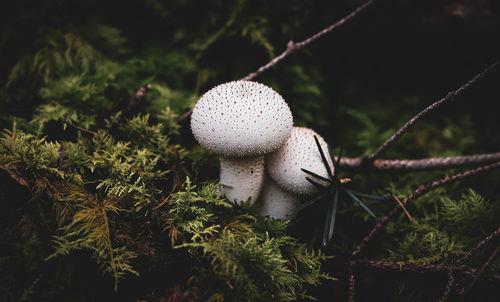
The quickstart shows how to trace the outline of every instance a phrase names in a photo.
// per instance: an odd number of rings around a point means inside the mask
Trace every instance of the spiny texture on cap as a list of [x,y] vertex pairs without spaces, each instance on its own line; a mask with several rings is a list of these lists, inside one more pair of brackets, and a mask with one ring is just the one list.
[[288,106],[280,95],[269,87],[259,83],[248,81],[233,81],[214,87],[202,96],[195,106],[191,118],[191,126],[193,134],[201,145],[211,151],[226,157],[244,157],[262,155],[272,152],[281,146],[290,135],[293,124],[292,114]]
[[265,179],[261,195],[259,201],[260,202],[259,209],[259,215],[264,216],[269,216],[276,219],[290,219],[285,215],[299,205],[301,201],[298,196],[285,191],[281,188],[269,177],[265,177]]
[[[266,167],[269,174],[274,181],[280,186],[287,191],[295,194],[308,195],[318,192],[316,187],[306,180],[306,176],[310,176],[302,171],[301,168],[308,170],[328,179],[328,173],[323,163],[321,156],[314,139],[314,135],[316,135],[324,152],[326,153],[327,160],[333,172],[333,164],[328,154],[328,146],[324,139],[311,129],[300,127],[293,127],[291,136],[280,149],[273,153],[266,156]],[[320,180],[314,179],[316,181],[323,184]]]
[[222,185],[231,186],[231,188],[222,186],[221,191],[228,200],[242,202],[247,201],[250,196],[252,205],[257,199],[261,191],[264,177],[264,156],[259,156],[261,157],[246,159],[231,159],[220,157],[220,182]]

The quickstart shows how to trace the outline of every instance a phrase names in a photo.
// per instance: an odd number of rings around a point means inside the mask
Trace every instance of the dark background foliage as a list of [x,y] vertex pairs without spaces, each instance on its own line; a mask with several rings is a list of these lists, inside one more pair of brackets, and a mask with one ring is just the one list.
[[[0,10],[0,128],[12,129],[14,120],[23,131],[34,134],[39,124],[48,141],[71,140],[79,131],[65,128],[56,118],[36,123],[47,115],[39,112],[44,104],[61,100],[80,115],[70,121],[94,131],[105,127],[105,118],[119,111],[137,89],[147,83],[152,83],[153,88],[146,100],[134,109],[133,115],[150,113],[152,122],[162,122],[159,110],[168,105],[177,116],[191,108],[198,96],[217,84],[242,78],[283,51],[290,40],[300,41],[346,15],[364,1],[358,0],[326,1],[183,1],[91,1],[22,1],[1,1]],[[255,80],[271,86],[283,95],[292,109],[295,124],[313,128],[334,147],[343,146],[345,156],[356,157],[372,152],[408,119],[423,108],[460,86],[500,57],[500,2],[492,0],[379,0],[353,20],[291,56]],[[416,158],[496,152],[500,149],[498,110],[500,71],[496,70],[456,99],[422,121],[384,155],[388,158]],[[410,246],[412,233],[418,242],[429,232],[448,236],[435,244],[446,249],[454,239],[465,245],[455,250],[465,251],[500,224],[497,216],[488,221],[480,214],[477,221],[462,221],[478,228],[474,235],[450,227],[436,222],[450,214],[440,207],[473,199],[467,192],[471,188],[486,200],[488,211],[499,213],[500,192],[497,187],[499,171],[443,189],[423,199],[409,210],[429,229],[413,227],[401,215],[366,253],[370,258],[409,262],[405,255],[427,260],[431,249]],[[16,300],[29,284],[37,287],[38,271],[57,275],[45,279],[65,282],[43,286],[63,293],[57,297],[82,301],[97,300],[101,297],[149,296],[152,300],[175,295],[173,291],[158,291],[165,284],[154,279],[165,274],[140,274],[144,281],[134,291],[135,279],[125,279],[118,295],[110,291],[108,276],[102,277],[95,262],[81,251],[71,255],[73,266],[56,263],[57,269],[51,269],[33,253],[38,249],[46,256],[50,247],[50,234],[42,234],[34,242],[19,241],[25,254],[14,263],[7,254],[2,254],[9,267],[2,285],[6,292],[19,285],[13,295]],[[351,250],[376,222],[357,208],[351,207],[339,213],[333,242],[324,251],[334,257],[325,263],[324,270],[340,280],[327,281],[310,292],[320,299],[346,299],[347,287],[345,261]],[[360,272],[357,298],[362,301],[370,299],[424,301],[438,299],[446,280],[434,274],[430,283],[427,276],[367,271]],[[379,193],[388,186],[404,197],[420,184],[458,171],[415,172],[408,175],[358,175],[354,178],[356,188]],[[19,242],[4,234],[20,237],[19,222],[29,207],[19,207],[19,203],[28,203],[32,195],[2,171],[3,242]],[[196,176],[196,182],[218,179],[213,159],[204,154],[187,159],[181,174]],[[188,124],[184,124],[170,139],[194,154],[196,149]],[[491,299],[500,292],[488,284],[481,282],[470,296],[477,300]],[[57,82],[69,75],[81,75],[80,90],[58,88]],[[393,204],[375,204],[373,209],[380,218],[393,208]],[[489,254],[489,249],[477,259],[476,268]],[[92,289],[85,283],[105,278],[108,283],[90,282]],[[182,270],[183,259],[171,265]],[[172,284],[181,280],[172,276]],[[448,261],[444,256],[434,261]],[[50,56],[59,51],[61,57]],[[500,269],[498,262],[492,271]]]

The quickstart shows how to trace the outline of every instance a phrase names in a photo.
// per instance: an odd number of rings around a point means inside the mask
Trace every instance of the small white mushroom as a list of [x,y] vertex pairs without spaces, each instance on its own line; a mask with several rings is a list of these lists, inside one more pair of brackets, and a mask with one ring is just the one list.
[[[278,149],[287,139],[290,135],[293,123],[292,115],[288,106],[280,95],[269,87],[259,83],[248,81],[234,81],[216,86],[204,94],[194,107],[191,119],[191,128],[194,136],[199,143],[210,151],[219,154],[221,159],[221,184],[232,187],[223,187],[222,191],[229,200],[246,201],[249,197],[254,203],[260,192],[264,175],[263,160],[262,156]],[[254,189],[247,188],[251,184],[256,184]]]
[[[291,198],[287,202],[276,199],[283,209],[281,210],[272,210],[282,213],[293,209],[292,205],[296,205],[296,199],[302,196],[312,195],[319,192],[318,188],[305,179],[307,176],[312,177],[301,170],[302,168],[308,170],[328,179],[328,173],[322,159],[313,136],[316,136],[324,152],[327,152],[328,145],[321,136],[311,129],[300,127],[293,127],[291,136],[277,151],[266,156],[266,169],[271,179],[280,187],[285,191],[298,197]],[[265,203],[269,202],[275,202],[267,196],[261,196],[263,202],[260,207],[269,208],[275,207]],[[330,157],[326,156],[328,164],[333,172],[334,168],[333,163]],[[319,183],[326,185],[326,183],[318,179],[313,180]],[[260,211],[264,215],[270,215],[268,212]],[[278,218],[284,219],[284,216]]]

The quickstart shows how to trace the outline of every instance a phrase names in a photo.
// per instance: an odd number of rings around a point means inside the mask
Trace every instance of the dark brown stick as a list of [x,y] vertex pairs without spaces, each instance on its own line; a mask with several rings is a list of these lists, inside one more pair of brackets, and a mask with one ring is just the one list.
[[[288,42],[286,50],[284,51],[278,56],[274,58],[266,64],[257,69],[258,70],[249,74],[240,80],[251,80],[263,73],[280,62],[292,53],[306,46],[315,40],[321,37],[330,32],[336,28],[341,26],[353,18],[357,15],[363,10],[372,4],[376,0],[369,0],[357,8],[352,12],[340,20],[333,24],[310,37],[300,42],[294,43],[296,42],[290,41]],[[178,120],[178,123],[181,123],[188,118],[189,118],[192,113],[192,109],[183,114]]]
[[500,161],[500,152],[494,153],[469,155],[448,157],[417,159],[413,160],[409,159],[401,160],[376,160],[365,166],[362,162],[362,158],[341,158],[340,164],[340,168],[349,171],[378,172],[409,172],[424,171],[440,169],[458,168],[462,167],[484,165],[499,161]]
[[[411,272],[423,274],[430,272],[441,273],[449,272],[450,270],[456,273],[462,273],[466,276],[473,279],[480,273],[479,269],[469,268],[465,265],[449,264],[431,264],[427,265],[407,264],[402,265],[399,263],[389,261],[362,259],[358,259],[356,260],[350,260],[349,265],[354,268],[357,267],[366,267],[385,271],[400,272]],[[500,275],[492,275],[484,279],[495,282],[500,283]]]
[[67,125],[72,127],[82,132],[90,134],[94,136],[98,135],[97,134],[97,132],[92,131],[78,126],[68,121],[64,120],[62,122]]
[[133,111],[134,107],[141,103],[144,98],[145,97],[147,92],[152,88],[151,84],[146,84],[138,89],[129,99],[126,105],[124,106],[122,110],[121,110],[124,116],[130,115]]
[[9,174],[11,178],[18,182],[20,184],[30,189],[30,186],[27,180],[21,176],[21,174],[15,166],[8,164],[7,164],[0,162],[0,169],[4,170],[5,171]]
[[446,285],[443,293],[440,299],[439,298],[439,302],[443,302],[447,301],[452,290],[455,282],[455,279],[453,270],[449,269],[451,270],[448,270],[448,281]]
[[439,107],[445,103],[453,100],[457,96],[461,94],[471,86],[485,75],[495,68],[498,64],[498,62],[495,62],[461,87],[455,90],[451,91],[443,98],[437,101],[423,110],[406,123],[406,124],[387,140],[373,153],[365,157],[368,162],[373,161],[379,157],[384,152],[398,139],[405,133],[419,120],[430,112]]
[[[471,170],[466,171],[455,175],[450,177],[446,177],[428,184],[421,185],[409,196],[403,201],[403,205],[407,206],[408,203],[430,191],[441,186],[460,180],[462,180],[468,177],[477,175],[490,170],[496,168],[500,166],[500,161],[494,163]],[[369,233],[366,237],[364,237],[352,254],[353,257],[359,254],[366,245],[387,222],[398,213],[401,208],[398,204],[394,209],[377,224]]]
[[372,4],[375,0],[369,0],[357,8],[352,12],[340,20],[333,24],[310,37],[300,42],[296,43],[292,41],[289,42],[285,51],[278,56],[273,59],[265,65],[261,66],[257,71],[251,73],[241,80],[251,80],[261,74],[275,65],[281,61],[293,52],[302,48],[319,38],[330,32],[336,28],[344,24],[351,19],[357,15],[363,10]]
[[481,241],[474,247],[467,252],[457,263],[464,263],[475,253],[485,245],[489,242],[494,239],[500,235],[500,227],[494,231]]
[[356,260],[352,260],[348,263],[354,267],[362,266],[374,268],[387,271],[399,271],[401,272],[406,271],[418,273],[435,272],[444,272],[450,270],[456,270],[463,271],[469,269],[464,265],[437,264],[422,265],[412,264],[405,264],[403,265],[395,262],[380,260],[358,259]]
[[354,302],[355,290],[355,279],[352,267],[349,267],[348,271],[349,281],[349,292],[348,301],[350,302]]
[[465,298],[465,297],[471,290],[477,281],[480,277],[493,261],[496,257],[500,251],[500,246],[498,246],[493,252],[485,263],[484,263],[479,271],[479,272],[468,287],[462,297],[462,302]]
[[390,188],[387,188],[386,191],[390,193],[393,198],[399,205],[403,210],[410,221],[416,224],[418,224],[418,221],[414,219],[403,204],[398,197],[394,194]]

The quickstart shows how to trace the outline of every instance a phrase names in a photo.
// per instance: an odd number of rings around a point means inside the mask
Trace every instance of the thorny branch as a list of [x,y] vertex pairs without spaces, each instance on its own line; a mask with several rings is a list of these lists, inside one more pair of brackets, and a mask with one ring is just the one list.
[[28,188],[29,189],[30,187],[27,180],[21,176],[21,174],[15,166],[9,164],[5,164],[1,162],[0,163],[0,169],[6,171],[9,175],[9,176],[20,184]]
[[355,279],[354,274],[352,268],[352,266],[350,266],[348,270],[349,280],[349,292],[348,301],[350,302],[354,302],[355,290]]
[[[464,265],[450,264],[431,264],[427,265],[405,264],[404,265],[399,263],[388,261],[378,260],[360,259],[355,260],[351,260],[349,263],[350,267],[354,268],[357,267],[365,267],[387,271],[410,272],[418,273],[437,272],[437,273],[442,272],[442,273],[451,271],[455,273],[461,273],[470,278],[476,278],[480,272],[480,270],[468,267]],[[486,278],[487,280],[498,283],[500,284],[500,275],[493,275]]]
[[443,302],[447,301],[452,290],[454,286],[455,282],[455,278],[453,270],[449,269],[451,270],[448,270],[448,281],[446,285],[443,293],[439,301],[439,302]]
[[273,59],[265,65],[261,66],[258,70],[246,76],[241,80],[251,80],[261,74],[265,71],[269,69],[281,61],[293,52],[302,48],[306,46],[317,39],[330,32],[336,28],[344,24],[358,14],[363,10],[372,4],[375,0],[369,0],[357,8],[352,12],[340,20],[319,32],[308,38],[300,42],[294,43],[296,42],[291,41],[288,43],[287,48],[283,53]]
[[474,247],[467,252],[458,262],[459,263],[464,263],[475,253],[489,242],[494,239],[500,235],[500,227],[494,231],[481,241]]
[[[500,167],[500,160],[498,162],[460,173],[450,177],[446,177],[435,181],[431,183],[422,185],[417,188],[414,192],[403,201],[403,205],[406,206],[410,202],[430,191],[441,186],[449,184],[456,181],[488,171],[492,169]],[[352,254],[353,257],[357,256],[363,249],[366,245],[378,232],[388,221],[398,213],[401,208],[398,204],[390,213],[386,216],[370,231],[368,235],[364,237]]]
[[480,79],[495,68],[499,62],[495,62],[461,87],[455,90],[451,91],[443,98],[437,101],[426,108],[415,116],[410,120],[392,136],[387,140],[373,153],[365,157],[366,162],[371,162],[378,158],[390,146],[413,126],[416,122],[429,113],[435,109],[439,107],[445,103],[453,100]]
[[[366,8],[372,4],[376,0],[369,0],[357,8],[352,12],[340,20],[317,33],[306,39],[300,42],[296,42],[290,41],[288,42],[286,50],[284,51],[278,56],[274,58],[266,64],[257,69],[257,71],[253,72],[241,79],[249,81],[256,77],[277,64],[294,52],[306,46],[317,39],[332,31],[336,28],[341,26],[353,18]],[[192,114],[192,109],[183,114],[178,120],[180,124]]]
[[393,160],[375,160],[367,165],[363,162],[363,158],[341,158],[340,163],[340,168],[350,171],[377,172],[408,172],[425,171],[437,169],[444,169],[457,168],[469,166],[475,166],[489,164],[500,160],[500,152],[495,153],[445,157],[436,158]]
[[482,266],[478,273],[462,296],[462,301],[465,297],[471,290],[474,286],[477,281],[480,277],[493,261],[500,251],[500,246],[498,246],[493,252],[487,260]]

